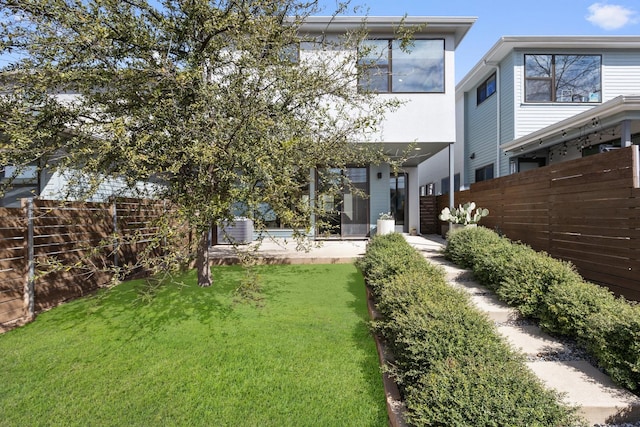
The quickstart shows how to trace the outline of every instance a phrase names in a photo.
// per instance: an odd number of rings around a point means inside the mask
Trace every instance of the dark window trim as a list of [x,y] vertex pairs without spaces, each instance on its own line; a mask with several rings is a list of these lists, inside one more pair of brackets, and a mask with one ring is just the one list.
[[[397,92],[393,92],[392,78],[393,74],[393,62],[392,42],[398,40],[393,38],[367,39],[365,40],[376,40],[381,41],[385,40],[388,41],[388,65],[384,68],[387,68],[387,81],[388,91],[380,92],[373,91],[378,94],[442,94],[446,93],[446,39],[440,37],[436,38],[419,38],[413,39],[413,41],[430,40],[441,40],[443,43],[442,57],[443,61],[443,91],[417,91]],[[363,65],[363,68],[383,68],[376,65]],[[358,91],[361,91],[360,81],[358,81]]]
[[[550,103],[563,104],[597,104],[603,102],[602,91],[602,54],[595,54],[587,53],[583,54],[579,53],[524,53],[523,61],[524,84],[523,89],[524,93],[523,102],[529,104],[546,104]],[[557,101],[555,90],[556,75],[555,74],[555,56],[592,56],[600,58],[599,77],[600,99],[598,102],[584,101],[573,101],[569,102],[561,101]],[[553,66],[551,72],[551,77],[527,77],[526,72],[526,56],[535,56],[537,55],[548,55],[552,57],[552,62]],[[551,85],[551,101],[527,101],[526,87],[529,80],[534,81],[549,81]]]
[[[492,163],[479,168],[475,168],[475,181],[473,182],[480,182],[492,179],[494,178],[495,174],[494,164]],[[490,171],[490,174],[487,173]]]
[[[477,89],[477,96],[476,100],[477,102],[476,106],[481,104],[492,96],[497,92],[497,76],[495,72],[485,80]],[[492,79],[494,83],[492,93],[487,93],[488,84]]]

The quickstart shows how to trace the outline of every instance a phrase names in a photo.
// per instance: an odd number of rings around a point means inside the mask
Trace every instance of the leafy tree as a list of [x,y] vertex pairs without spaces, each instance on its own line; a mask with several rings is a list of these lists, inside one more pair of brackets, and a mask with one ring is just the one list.
[[0,0],[2,6],[0,49],[14,59],[3,68],[0,113],[2,135],[0,164],[36,164],[41,168],[75,171],[93,179],[85,183],[85,194],[90,195],[102,177],[123,177],[131,188],[141,181],[157,182],[156,195],[174,202],[200,238],[197,251],[198,281],[201,286],[211,285],[206,239],[210,226],[238,215],[254,218],[258,229],[264,226],[265,205],[301,235],[309,231],[311,215],[323,208],[303,197],[313,167],[339,167],[383,160],[382,151],[372,145],[355,143],[374,131],[386,112],[398,105],[357,90],[358,46],[367,33],[361,29],[336,37],[308,36],[303,21],[319,11],[317,1],[281,0],[43,0]]

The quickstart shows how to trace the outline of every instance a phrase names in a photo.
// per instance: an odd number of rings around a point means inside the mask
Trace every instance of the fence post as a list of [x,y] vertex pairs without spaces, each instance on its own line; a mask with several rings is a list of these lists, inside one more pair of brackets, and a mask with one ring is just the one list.
[[27,233],[24,243],[26,255],[26,270],[24,287],[23,292],[23,297],[26,321],[28,322],[32,321],[35,315],[35,297],[34,293],[35,271],[34,248],[34,228],[33,219],[34,213],[33,202],[33,198],[29,198],[25,199],[22,199],[22,204],[27,220]]
[[117,200],[118,199],[114,198],[112,204],[111,211],[112,209],[112,222],[114,237],[114,267],[118,267],[119,261],[119,254],[118,256],[119,248],[118,227],[117,204]]

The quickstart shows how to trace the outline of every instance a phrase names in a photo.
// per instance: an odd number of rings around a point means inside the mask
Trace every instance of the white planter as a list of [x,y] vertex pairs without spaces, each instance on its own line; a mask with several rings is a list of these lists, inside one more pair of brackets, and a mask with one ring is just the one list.
[[380,219],[378,220],[377,221],[377,234],[380,235],[384,235],[392,233],[395,231],[395,220],[391,219]]

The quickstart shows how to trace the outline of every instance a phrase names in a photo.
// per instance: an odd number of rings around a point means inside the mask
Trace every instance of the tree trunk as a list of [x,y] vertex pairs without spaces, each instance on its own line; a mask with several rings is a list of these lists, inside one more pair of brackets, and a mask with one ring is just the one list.
[[212,285],[211,273],[209,257],[209,247],[208,230],[200,232],[197,250],[196,266],[198,278],[198,285],[202,287],[208,287]]

